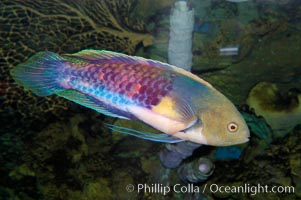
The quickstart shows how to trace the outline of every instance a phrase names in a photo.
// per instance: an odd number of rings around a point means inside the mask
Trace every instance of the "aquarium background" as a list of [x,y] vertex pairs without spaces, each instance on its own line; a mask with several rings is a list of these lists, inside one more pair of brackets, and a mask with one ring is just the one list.
[[[248,143],[227,148],[199,146],[183,157],[183,162],[174,168],[164,168],[161,163],[159,154],[167,150],[181,151],[182,147],[174,147],[112,132],[104,125],[107,123],[150,131],[148,127],[140,123],[108,117],[56,96],[38,97],[14,83],[9,74],[10,69],[26,60],[36,52],[48,50],[61,54],[72,53],[89,48],[110,50],[168,62],[169,21],[171,11],[176,0],[53,0],[49,1],[35,0],[1,0],[0,5],[0,154],[0,199],[30,200],[35,199],[210,199],[301,199],[301,57],[301,2],[297,0],[253,0],[248,1],[204,0],[188,0],[188,5],[195,13],[192,45],[193,61],[192,72],[209,82],[231,100],[239,109],[245,118],[251,131],[251,139]],[[294,193],[234,193],[210,192],[207,188],[204,192],[170,192],[164,196],[159,192],[127,192],[127,184],[161,184],[165,186],[180,184],[187,187],[189,174],[192,170],[178,170],[197,162],[202,158],[209,159],[213,164],[210,174],[202,174],[194,185],[203,188],[207,184],[217,184],[221,186],[261,185],[276,186],[294,186]],[[220,55],[220,48],[239,47],[236,55]]]

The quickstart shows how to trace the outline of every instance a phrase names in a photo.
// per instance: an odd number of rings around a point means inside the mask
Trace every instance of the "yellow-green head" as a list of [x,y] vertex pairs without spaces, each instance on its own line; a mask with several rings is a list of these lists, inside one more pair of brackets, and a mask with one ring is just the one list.
[[183,133],[178,133],[174,135],[183,139],[198,143],[211,145],[216,146],[228,146],[247,142],[249,139],[250,133],[245,121],[241,115],[232,103],[223,95],[219,92],[213,88],[210,88],[209,93],[206,94],[206,97],[199,98],[201,101],[194,101],[198,103],[197,108],[196,114],[199,121]]
[[210,109],[204,110],[199,110],[199,116],[203,126],[202,131],[203,136],[208,144],[216,146],[226,146],[238,144],[247,142],[249,139],[250,133],[249,135],[249,130],[244,120],[241,115],[230,101],[225,98],[221,98],[223,99],[219,99],[220,103],[216,103],[211,105]]

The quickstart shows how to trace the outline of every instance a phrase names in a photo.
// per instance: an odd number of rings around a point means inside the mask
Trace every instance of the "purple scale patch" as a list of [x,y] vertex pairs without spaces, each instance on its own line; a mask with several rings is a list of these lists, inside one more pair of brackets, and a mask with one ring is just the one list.
[[134,94],[132,97],[133,100],[137,100],[139,96],[139,94]]
[[108,81],[109,73],[105,73],[103,79],[106,81]]
[[161,81],[156,81],[154,84],[154,88],[158,89],[160,85]]
[[[69,74],[76,77],[76,81],[88,80],[93,92],[98,91],[109,99],[118,94],[118,100],[114,97],[114,101],[119,101],[121,99],[125,102],[130,102],[147,107],[154,106],[158,104],[164,96],[166,96],[172,89],[172,84],[175,74],[157,67],[158,63],[151,61],[143,61],[133,58],[131,62],[112,57],[113,58],[101,59],[101,63],[96,62],[92,64],[91,63],[83,68],[71,69]],[[107,90],[112,93],[108,94]]]
[[139,89],[139,93],[142,94],[144,94],[147,88],[147,86],[145,85],[143,86]]
[[112,72],[112,66],[109,66],[111,67],[107,67],[105,70],[105,73],[109,73]]
[[133,85],[133,83],[128,83],[125,88],[126,91],[130,91]]
[[154,97],[151,101],[151,105],[157,105],[159,103],[159,99],[155,97],[155,99]]
[[149,97],[144,101],[146,105],[151,105],[151,103],[152,99]]
[[121,95],[125,94],[125,90],[122,89],[121,91],[120,89],[118,93]]
[[161,98],[160,91],[156,90],[158,91],[154,91],[153,96],[154,97]]
[[143,102],[145,98],[145,96],[141,95],[138,97],[138,101],[141,102]]
[[146,90],[146,94],[150,95],[155,91],[150,87],[148,87]]
[[126,89],[127,82],[125,81],[119,83],[119,87],[123,90],[127,90]]
[[167,91],[160,91],[160,93],[159,94],[164,97],[167,93]]

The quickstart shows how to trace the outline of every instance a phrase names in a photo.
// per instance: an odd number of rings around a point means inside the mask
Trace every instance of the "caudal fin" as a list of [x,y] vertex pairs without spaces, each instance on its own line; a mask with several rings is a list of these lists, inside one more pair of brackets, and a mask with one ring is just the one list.
[[60,75],[59,71],[64,65],[64,60],[58,55],[52,52],[45,51],[37,53],[24,63],[20,64],[11,70],[10,73],[14,80],[25,88],[30,90],[34,93],[39,96],[47,96],[60,91],[65,90],[60,85],[58,80]]

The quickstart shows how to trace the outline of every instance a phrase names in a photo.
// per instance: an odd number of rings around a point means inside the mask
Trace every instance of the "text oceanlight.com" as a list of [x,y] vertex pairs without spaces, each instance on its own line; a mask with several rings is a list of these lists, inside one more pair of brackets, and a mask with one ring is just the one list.
[[258,184],[256,185],[252,185],[247,183],[240,186],[230,186],[214,184],[206,184],[202,187],[192,184],[183,185],[181,184],[176,184],[172,186],[169,186],[161,184],[138,184],[135,186],[132,184],[128,184],[126,187],[127,192],[133,192],[135,191],[139,193],[153,193],[165,195],[172,192],[177,193],[204,193],[209,191],[211,193],[238,193],[242,194],[244,193],[252,195],[255,195],[259,193],[285,193],[289,194],[294,193],[295,188],[292,186],[271,186]]

